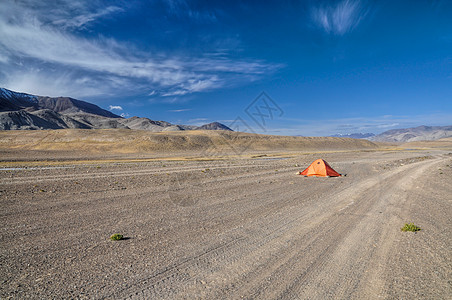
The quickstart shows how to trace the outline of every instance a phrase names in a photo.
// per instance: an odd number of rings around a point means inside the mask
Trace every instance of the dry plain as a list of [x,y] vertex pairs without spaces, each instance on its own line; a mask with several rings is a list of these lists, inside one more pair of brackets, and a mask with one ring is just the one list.
[[[221,143],[220,133],[200,133],[182,140],[188,150],[171,148],[171,139],[180,144],[180,132],[166,135],[137,133],[132,144],[124,131],[90,131],[94,136],[88,141],[80,139],[79,133],[55,132],[27,132],[28,136],[2,132],[0,153],[1,247],[0,252],[1,298],[188,299],[436,299],[449,299],[452,294],[452,236],[450,232],[452,207],[452,152],[450,143],[429,148],[427,142],[418,148],[380,146],[346,139],[299,138],[294,140],[268,137],[257,141],[245,134]],[[295,175],[317,158],[324,158],[340,173],[348,175],[338,178],[307,178]],[[411,221],[423,229],[417,233],[401,232],[400,227]],[[116,232],[124,234],[126,240],[111,242],[108,237]],[[125,141],[119,146],[111,136],[120,135]],[[167,143],[163,150],[148,141],[156,138],[158,144]],[[199,143],[213,145],[209,152],[200,148]],[[137,149],[136,136],[142,141]]]

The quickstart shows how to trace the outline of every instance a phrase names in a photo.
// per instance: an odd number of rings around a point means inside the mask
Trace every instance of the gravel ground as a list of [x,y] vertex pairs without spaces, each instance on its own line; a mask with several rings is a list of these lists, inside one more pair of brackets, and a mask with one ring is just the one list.
[[[60,298],[207,299],[326,299],[330,298],[357,299],[393,298],[404,299],[449,299],[452,294],[451,271],[452,156],[443,151],[362,151],[300,155],[295,157],[273,159],[263,156],[250,159],[232,159],[205,161],[89,162],[82,164],[38,164],[28,168],[0,167],[1,234],[0,267],[2,284],[0,290],[0,298]],[[295,175],[318,157],[326,159],[335,170],[348,176],[337,178],[307,178]],[[417,233],[401,232],[400,228],[407,222],[413,222],[423,229]],[[115,242],[108,239],[114,233],[122,233],[127,239]]]

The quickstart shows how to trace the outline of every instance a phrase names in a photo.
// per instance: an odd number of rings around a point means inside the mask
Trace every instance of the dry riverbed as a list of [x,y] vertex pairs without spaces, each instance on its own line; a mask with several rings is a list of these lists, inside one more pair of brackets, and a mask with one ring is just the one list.
[[[1,281],[0,298],[78,298],[189,299],[323,299],[331,298],[356,299],[396,298],[411,299],[447,299],[452,295],[451,274],[452,156],[446,151],[368,151],[278,156],[253,155],[246,158],[227,158],[219,160],[105,160],[23,164],[3,164],[0,168],[1,234],[0,267]],[[348,176],[337,178],[307,178],[295,175],[317,158],[325,158],[335,170]],[[400,228],[407,222],[413,222],[423,229],[417,233],[401,232]],[[127,239],[120,241],[110,241],[109,235],[121,232]]]

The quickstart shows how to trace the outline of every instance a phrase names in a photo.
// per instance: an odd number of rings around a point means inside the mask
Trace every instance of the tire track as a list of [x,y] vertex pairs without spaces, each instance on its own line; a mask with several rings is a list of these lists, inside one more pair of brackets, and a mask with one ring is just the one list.
[[259,165],[253,164],[251,165],[234,165],[218,166],[212,165],[197,167],[189,167],[159,168],[161,169],[152,168],[144,170],[116,171],[101,173],[91,173],[67,174],[43,176],[37,178],[34,176],[24,177],[2,178],[0,184],[8,185],[13,184],[26,184],[62,180],[71,180],[94,179],[108,178],[125,177],[138,176],[151,175],[165,173],[191,172],[196,171],[201,171],[207,168],[214,170],[218,170],[240,168],[251,168],[268,167],[268,165],[263,164]]
[[[352,298],[360,296],[372,298],[387,287],[379,272],[386,267],[378,263],[388,255],[393,233],[386,225],[379,231],[369,224],[393,224],[401,220],[399,207],[404,191],[411,188],[418,175],[409,174],[417,168],[432,167],[428,161],[401,166],[396,163],[388,170],[380,170],[387,160],[376,165],[372,154],[362,155],[368,158],[368,164],[353,165],[350,157],[338,162],[351,176],[334,179],[306,178],[294,175],[294,168],[290,164],[260,163],[233,164],[230,172],[221,172],[232,165],[218,163],[163,167],[159,165],[137,164],[137,169],[115,165],[101,171],[102,181],[88,179],[90,168],[77,168],[75,174],[60,172],[68,178],[73,175],[85,178],[79,185],[68,185],[64,179],[62,188],[52,193],[30,193],[30,188],[16,177],[17,183],[6,185],[0,193],[5,208],[1,216],[4,221],[2,240],[9,253],[5,258],[4,273],[12,272],[3,295],[16,289],[15,283],[26,287],[24,294],[45,298],[50,295],[63,298],[76,298],[75,283],[88,298],[170,299],[303,298]],[[178,174],[187,183],[176,192],[195,192],[194,196],[202,198],[194,207],[179,207],[168,199],[169,179]],[[108,176],[136,176],[137,170],[143,173],[127,186],[127,177],[117,181],[128,189],[117,191]],[[112,229],[125,233],[131,240],[112,244],[106,238]],[[50,190],[58,184],[60,176],[46,177],[50,184],[37,187]],[[30,174],[50,176],[56,171],[38,171],[20,173],[31,179]],[[190,189],[191,184],[199,184],[199,191]],[[165,175],[147,178],[149,172]],[[368,289],[371,281],[376,282],[374,290]],[[72,285],[66,289],[59,281]],[[212,172],[200,173],[208,167]],[[46,281],[35,282],[33,278]],[[400,154],[397,158],[409,156]]]
[[[151,288],[143,289],[128,297],[171,297],[171,293],[165,295],[165,287],[169,284],[176,286],[185,285],[181,292],[176,288],[170,292],[177,294],[183,292],[190,292],[186,295],[196,295],[200,293],[198,283],[191,284],[187,281],[199,278],[205,278],[206,270],[211,270],[212,277],[216,277],[221,272],[229,280],[237,274],[241,274],[234,282],[247,282],[243,276],[246,272],[252,272],[258,263],[260,257],[271,257],[276,254],[281,257],[272,264],[278,267],[270,274],[276,278],[285,275],[289,269],[305,270],[296,276],[281,292],[274,292],[279,289],[273,289],[274,295],[278,298],[291,297],[301,282],[306,282],[316,278],[342,240],[347,237],[350,229],[356,226],[374,205],[378,203],[379,198],[375,192],[379,187],[381,180],[392,182],[391,185],[396,185],[397,181],[391,181],[391,178],[410,169],[415,168],[420,164],[424,164],[428,166],[434,162],[417,163],[401,168],[384,175],[382,179],[376,178],[365,180],[358,186],[350,190],[341,191],[344,195],[338,197],[341,201],[335,203],[335,208],[317,216],[317,223],[306,230],[304,227],[305,234],[293,242],[294,246],[284,253],[280,246],[280,240],[291,239],[296,235],[302,233],[297,225],[307,221],[309,216],[296,214],[289,218],[285,218],[286,222],[272,231],[263,230],[259,231],[250,229],[252,235],[238,239],[233,243],[221,247],[216,251],[210,251],[204,254],[196,256],[171,269],[184,274],[192,274],[175,282],[158,282],[157,277],[151,284]],[[242,292],[225,288],[227,294],[218,296],[230,296],[231,291],[234,296],[249,294],[253,298],[259,298],[263,291],[268,292],[268,288],[258,285],[269,273],[265,272],[261,274],[252,273],[254,280],[249,280],[251,288],[257,286],[254,291]],[[308,265],[295,259],[300,251],[311,253],[314,260]],[[344,204],[345,195],[355,194],[355,199],[366,198],[366,201],[360,201]],[[222,255],[226,256],[221,267],[217,265],[213,270],[209,261],[217,262]],[[171,273],[166,279],[178,277]],[[328,203],[335,195],[323,202]],[[230,271],[225,270],[225,266],[230,266]],[[246,285],[242,285],[242,289],[247,290]],[[320,241],[328,241],[327,245]],[[201,295],[208,296],[209,292]],[[323,247],[313,246],[317,244]],[[273,246],[268,245],[273,242]]]

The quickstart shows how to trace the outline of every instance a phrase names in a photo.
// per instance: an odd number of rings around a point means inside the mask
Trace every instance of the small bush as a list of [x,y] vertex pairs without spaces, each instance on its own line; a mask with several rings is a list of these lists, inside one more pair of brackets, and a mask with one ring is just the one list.
[[401,229],[402,231],[407,232],[407,231],[416,232],[421,230],[421,228],[415,225],[413,224],[415,223],[406,223]]
[[116,241],[121,240],[123,239],[123,235],[116,233],[117,234],[113,234],[110,238],[111,240]]

